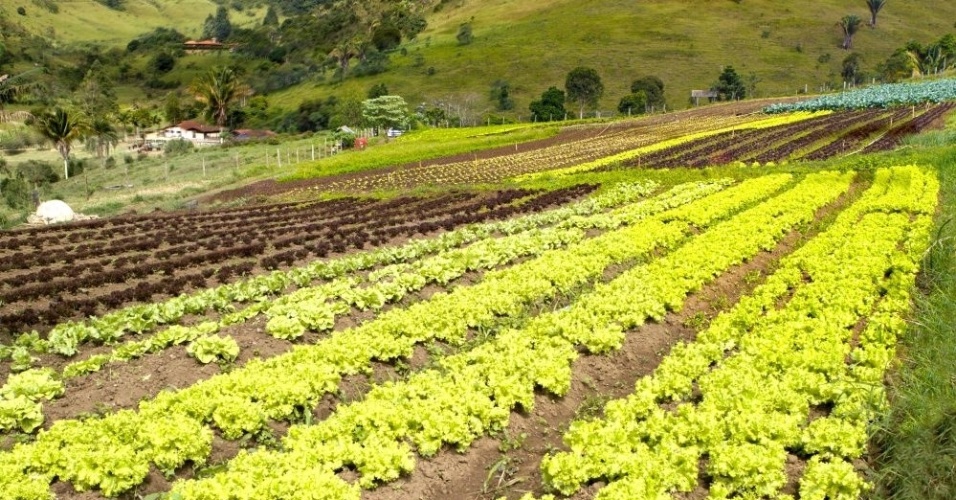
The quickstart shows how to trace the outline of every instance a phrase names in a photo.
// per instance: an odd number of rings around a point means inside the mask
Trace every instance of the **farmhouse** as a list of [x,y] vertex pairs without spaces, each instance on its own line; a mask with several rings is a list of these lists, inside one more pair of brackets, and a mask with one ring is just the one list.
[[183,43],[183,49],[188,54],[192,54],[209,53],[227,50],[231,51],[235,48],[235,44],[225,44],[220,42],[215,38],[208,40],[188,40]]
[[219,142],[221,134],[221,128],[217,126],[204,124],[194,120],[187,120],[163,130],[163,137],[170,139],[183,139],[195,142]]
[[718,96],[717,92],[712,90],[691,90],[691,97],[694,102],[695,106],[698,106],[701,98],[706,98],[709,102],[713,102]]

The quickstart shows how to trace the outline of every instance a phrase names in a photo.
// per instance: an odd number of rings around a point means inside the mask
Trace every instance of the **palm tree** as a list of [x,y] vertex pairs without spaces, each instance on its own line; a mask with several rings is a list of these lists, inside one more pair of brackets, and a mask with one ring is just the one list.
[[877,23],[877,16],[880,11],[884,6],[887,0],[866,0],[866,2],[871,14],[871,19],[870,26],[875,28]]
[[118,144],[119,138],[117,131],[106,119],[95,119],[86,138],[85,145],[87,149],[95,154],[97,158],[101,158],[110,154],[110,150]]
[[342,42],[335,47],[329,54],[329,57],[335,60],[338,66],[340,73],[340,81],[344,80],[350,64],[350,60],[357,55],[356,45],[357,45],[355,40],[350,39]]
[[251,89],[240,81],[235,71],[228,67],[218,67],[193,82],[190,87],[190,91],[198,101],[204,104],[206,117],[213,120],[221,127],[225,126],[230,108],[240,99],[251,94]]
[[27,91],[38,84],[29,78],[33,74],[44,71],[43,67],[37,67],[12,76],[7,74],[0,75],[0,111],[3,111],[3,107],[5,103],[10,102],[20,94]]
[[61,108],[57,108],[52,111],[47,111],[34,118],[33,123],[37,131],[44,137],[52,142],[64,160],[64,180],[69,178],[69,156],[73,142],[84,136],[88,129],[87,123],[79,113],[67,111]]
[[857,15],[850,15],[844,16],[838,24],[844,32],[844,41],[842,47],[845,50],[850,50],[852,47],[852,39],[859,29],[862,21]]

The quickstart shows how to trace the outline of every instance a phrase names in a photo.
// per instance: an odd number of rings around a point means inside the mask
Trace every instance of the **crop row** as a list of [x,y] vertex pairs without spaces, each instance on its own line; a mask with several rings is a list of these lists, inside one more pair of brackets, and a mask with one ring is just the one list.
[[956,105],[953,103],[947,103],[934,106],[928,110],[908,121],[892,129],[878,140],[866,147],[863,151],[865,153],[888,150],[898,146],[906,136],[912,135],[920,132],[932,124],[945,114],[953,109]]
[[[874,110],[845,111],[796,123],[766,129],[725,133],[680,145],[626,162],[624,166],[644,168],[699,167],[741,161],[774,162],[784,160],[821,160],[850,151],[861,149],[866,153],[890,148],[898,144],[901,138],[918,132],[952,108],[948,103],[925,109],[898,108],[892,111]],[[864,142],[881,133],[882,137],[865,147]],[[604,169],[618,168],[613,166]]]
[[258,223],[282,216],[290,217],[302,213],[317,218],[323,218],[339,213],[355,211],[376,201],[354,198],[341,198],[327,201],[271,204],[245,208],[225,209],[194,212],[154,212],[146,214],[122,214],[114,217],[75,222],[70,224],[35,227],[6,232],[0,238],[0,249],[10,251],[32,248],[45,248],[51,246],[81,245],[92,239],[115,240],[125,237],[136,236],[143,232],[166,231],[192,231],[206,228],[213,229],[227,225],[251,221]]
[[[537,256],[547,251],[580,241],[584,236],[583,228],[610,227],[632,223],[647,215],[640,203],[607,214],[601,213],[562,222],[557,228],[531,229],[509,236],[485,239],[466,247],[448,250],[414,263],[388,266],[369,274],[367,284],[354,277],[345,277],[319,286],[303,288],[274,300],[260,300],[241,311],[224,316],[218,321],[208,321],[186,327],[171,327],[155,335],[122,344],[107,354],[99,354],[64,366],[62,378],[69,378],[97,371],[109,362],[123,362],[176,345],[203,339],[227,326],[246,321],[263,312],[269,319],[265,329],[276,338],[295,339],[308,330],[319,332],[333,329],[336,317],[351,311],[353,307],[362,310],[378,311],[388,303],[397,301],[431,283],[444,285],[468,272],[494,268],[519,258]],[[722,188],[720,183],[680,186],[659,197],[655,203],[658,208],[683,204]],[[11,376],[0,393],[23,384],[20,379],[36,379],[36,370],[29,370],[20,375]],[[32,409],[27,423],[32,425],[37,419]],[[15,419],[10,419],[6,428],[16,426]]]
[[786,144],[803,137],[817,133],[832,134],[833,129],[840,130],[858,121],[865,121],[871,118],[872,113],[858,112],[836,113],[804,121],[761,130],[745,136],[724,135],[722,139],[699,149],[691,149],[682,154],[675,154],[657,161],[650,159],[641,166],[649,168],[684,166],[698,167],[741,160],[775,149],[782,143]]
[[[568,496],[596,479],[607,483],[594,498],[659,498],[705,486],[711,498],[776,498],[787,484],[798,484],[800,499],[857,499],[869,488],[853,462],[865,454],[870,424],[886,401],[883,388],[884,372],[892,362],[897,336],[903,332],[920,256],[928,243],[939,185],[933,175],[912,166],[878,170],[873,186],[828,229],[782,261],[775,274],[731,310],[722,314],[692,343],[675,346],[652,376],[637,381],[633,395],[607,403],[604,419],[574,422],[563,438],[569,450],[546,456],[541,465],[547,484]],[[786,472],[800,462],[797,479]]]
[[[361,487],[373,487],[380,482],[393,480],[415,467],[411,444],[421,456],[432,456],[447,445],[464,451],[476,438],[506,427],[513,409],[533,410],[536,386],[561,397],[570,387],[571,367],[580,346],[596,354],[619,348],[626,331],[651,318],[661,319],[668,310],[679,309],[686,295],[733,266],[763,250],[770,250],[793,226],[813,219],[815,210],[848,188],[852,175],[826,173],[807,180],[788,191],[709,228],[662,257],[630,269],[607,284],[597,286],[564,309],[536,317],[521,329],[503,331],[493,340],[474,349],[441,360],[441,369],[424,370],[406,381],[374,387],[363,401],[339,407],[329,418],[315,425],[292,425],[280,451],[241,453],[228,464],[227,470],[209,478],[178,482],[172,489],[186,498],[225,498],[237,490],[250,497],[278,498],[302,475],[323,482],[306,488],[310,495],[322,487],[333,487],[357,499],[358,491],[349,489],[334,474],[347,466],[359,471]],[[643,243],[650,230],[634,236],[624,245]],[[679,210],[693,215],[691,204]],[[700,220],[710,219],[705,214],[693,214]]]
[[500,221],[468,225],[433,238],[412,240],[398,247],[386,247],[326,261],[317,261],[303,267],[274,272],[190,295],[183,295],[158,303],[133,306],[82,322],[63,323],[53,328],[46,339],[40,339],[37,334],[21,335],[13,346],[0,347],[0,358],[29,359],[32,353],[52,352],[67,356],[73,356],[81,345],[89,341],[112,343],[130,333],[143,334],[165,325],[176,325],[186,315],[202,315],[213,310],[223,312],[222,322],[232,323],[231,317],[241,317],[248,314],[245,309],[235,310],[233,304],[270,304],[273,297],[294,286],[307,287],[316,280],[342,279],[351,274],[381,265],[411,262],[435,253],[441,254],[499,233],[507,235],[517,234],[556,223],[569,224],[605,210],[633,202],[655,189],[654,183],[618,184],[606,192],[566,206]]
[[911,105],[927,103],[939,103],[956,99],[956,79],[941,79],[932,81],[916,82],[909,82],[877,85],[848,91],[837,94],[826,95],[794,103],[776,104],[765,108],[765,112],[774,113],[784,112],[872,108],[878,107],[885,108],[903,105]]
[[[876,110],[852,111],[836,113],[799,122],[758,130],[729,132],[680,145],[627,162],[624,166],[645,168],[698,167],[729,163],[735,161],[753,161],[764,162],[803,158],[805,153],[807,159],[824,159],[844,151],[893,124],[893,117],[898,125],[911,110],[907,109],[890,115]],[[807,154],[807,150],[826,140],[828,145],[820,146]]]
[[612,130],[579,140],[565,142],[542,148],[489,158],[475,158],[471,161],[407,167],[400,170],[382,173],[374,172],[324,184],[321,189],[346,192],[407,188],[421,185],[440,184],[447,185],[496,182],[510,177],[566,167],[621,153],[639,147],[691,133],[717,128],[741,125],[752,121],[753,117],[712,116],[701,119],[676,119],[660,120],[648,119],[646,125]]
[[[149,301],[154,293],[177,295],[188,286],[203,287],[206,279],[217,273],[220,281],[240,271],[249,272],[257,263],[264,269],[273,268],[284,262],[290,264],[310,256],[323,257],[331,253],[343,253],[352,248],[360,249],[368,244],[379,245],[396,236],[422,234],[485,220],[504,219],[523,212],[536,211],[564,202],[592,190],[592,185],[549,192],[543,192],[512,205],[521,192],[485,199],[479,199],[463,206],[455,206],[455,213],[448,213],[448,207],[437,207],[423,215],[429,218],[411,223],[402,216],[383,217],[387,226],[379,227],[383,222],[366,221],[366,225],[340,227],[318,226],[309,231],[276,239],[268,249],[263,241],[240,242],[234,246],[169,258],[164,261],[144,260],[130,267],[91,273],[79,277],[55,279],[6,290],[0,293],[7,302],[8,311],[20,303],[39,297],[55,298],[45,310],[31,304],[0,316],[7,331],[17,331],[28,327],[54,324],[79,313],[85,316],[96,314],[100,307],[112,308],[135,301]],[[118,288],[101,295],[90,294],[74,298],[67,295],[82,289],[90,289],[110,283],[123,284]],[[254,258],[252,262],[235,261],[244,258]],[[227,265],[244,267],[230,269]]]
[[[161,252],[167,256],[188,253],[199,248],[214,249],[228,242],[240,239],[246,242],[280,237],[285,234],[324,228],[334,231],[340,227],[387,225],[391,219],[406,217],[413,220],[427,218],[436,212],[458,204],[481,202],[478,195],[465,193],[428,199],[407,197],[381,202],[365,200],[358,204],[352,203],[337,204],[335,212],[325,213],[306,209],[269,215],[269,220],[251,220],[231,222],[224,227],[209,227],[215,224],[216,213],[208,216],[212,225],[170,227],[161,225],[151,228],[139,228],[133,236],[112,237],[116,235],[89,234],[81,229],[75,234],[85,242],[72,246],[43,246],[44,250],[56,250],[55,255],[27,251],[10,254],[6,270],[32,268],[63,262],[73,262],[92,257],[102,264],[123,265],[116,260],[128,260],[139,255],[125,256],[126,252]],[[507,203],[532,193],[520,190],[508,190],[497,193],[492,202]],[[102,255],[111,260],[103,260]]]
[[517,176],[517,180],[527,180],[550,176],[564,176],[582,172],[604,170],[626,162],[639,162],[646,156],[655,154],[660,151],[700,141],[706,141],[715,136],[722,136],[729,133],[733,138],[739,134],[750,135],[764,129],[770,129],[794,123],[798,123],[828,114],[828,112],[812,113],[805,113],[801,112],[770,117],[753,118],[748,122],[720,128],[716,127],[711,127],[701,130],[691,127],[681,133],[675,133],[671,139],[655,141],[643,146],[565,168]]
[[[572,289],[600,276],[608,265],[650,253],[651,249],[672,246],[685,237],[691,227],[684,220],[671,220],[681,213],[706,222],[725,214],[707,207],[711,201],[732,210],[734,201],[738,207],[778,189],[788,176],[750,181],[687,206],[677,214],[663,213],[642,224],[615,230],[502,271],[488,272],[478,285],[459,288],[404,309],[394,309],[357,328],[335,333],[315,346],[299,346],[290,353],[264,361],[252,361],[240,369],[202,382],[181,391],[164,393],[140,406],[140,412],[124,411],[101,418],[57,422],[47,431],[38,435],[36,443],[16,447],[12,452],[0,455],[0,478],[9,479],[3,487],[18,488],[26,495],[48,495],[47,484],[54,475],[80,489],[97,487],[110,496],[142,482],[151,463],[169,473],[189,461],[203,463],[211,442],[210,426],[215,425],[225,436],[234,438],[261,428],[267,419],[289,420],[311,409],[322,395],[335,390],[341,376],[367,370],[372,359],[386,360],[410,355],[415,344],[437,338],[453,343],[462,343],[469,328],[496,323],[498,315],[516,313],[535,300]],[[658,203],[650,199],[643,210],[660,210]],[[440,324],[423,318],[443,319]]]
[[845,131],[833,137],[829,143],[805,154],[801,159],[810,161],[823,160],[839,155],[864,149],[868,141],[873,141],[875,136],[878,137],[912,118],[910,109],[904,108],[899,108],[880,113],[879,110],[871,110],[879,115],[879,118]]

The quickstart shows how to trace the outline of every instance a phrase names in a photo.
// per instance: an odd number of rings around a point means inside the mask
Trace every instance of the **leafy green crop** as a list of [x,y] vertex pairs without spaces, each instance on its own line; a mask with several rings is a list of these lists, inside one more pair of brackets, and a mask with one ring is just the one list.
[[230,362],[235,360],[238,356],[240,349],[236,341],[230,337],[222,337],[215,335],[210,335],[206,336],[202,336],[194,340],[186,349],[187,353],[197,359],[200,363],[207,364],[214,361],[221,362]]
[[956,79],[942,79],[922,82],[911,82],[877,85],[835,94],[825,95],[811,99],[794,103],[776,104],[766,107],[765,111],[769,113],[780,113],[785,112],[875,108],[885,108],[895,106],[928,103],[938,103],[956,99]]

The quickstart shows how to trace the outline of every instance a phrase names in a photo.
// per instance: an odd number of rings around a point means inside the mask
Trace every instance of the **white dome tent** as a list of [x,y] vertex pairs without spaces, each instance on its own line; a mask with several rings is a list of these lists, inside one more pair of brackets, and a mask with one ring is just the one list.
[[75,213],[68,204],[60,200],[49,200],[40,204],[36,211],[36,216],[43,220],[44,224],[49,224],[72,221],[75,217]]

